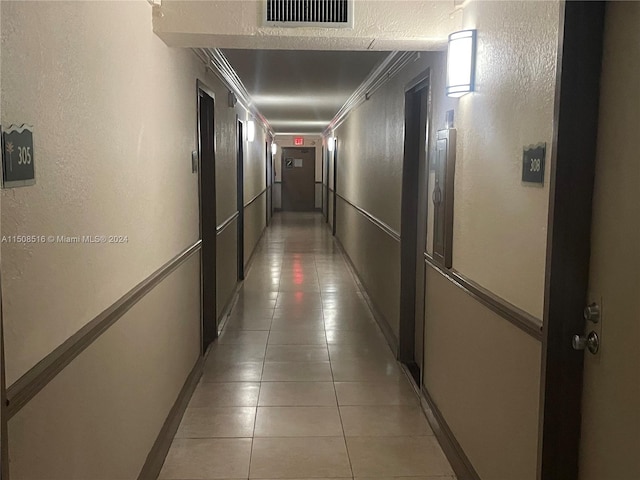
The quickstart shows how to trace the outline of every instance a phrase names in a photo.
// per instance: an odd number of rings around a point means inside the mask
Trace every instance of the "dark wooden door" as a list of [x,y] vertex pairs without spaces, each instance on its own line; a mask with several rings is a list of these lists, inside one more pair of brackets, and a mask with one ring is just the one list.
[[284,148],[282,156],[282,211],[311,211],[315,210],[315,148]]
[[198,115],[200,190],[200,226],[202,242],[202,351],[205,352],[208,346],[217,336],[216,293],[216,229],[217,225],[216,212],[215,172],[214,129],[214,102],[213,95],[207,92],[203,87],[198,87]]
[[406,364],[417,385],[421,386],[421,373],[423,365],[424,319],[424,279],[425,273],[423,256],[426,249],[427,181],[427,148],[429,93],[429,81],[428,72],[412,82],[405,94],[405,134],[402,190],[401,229],[401,277],[399,359]]
[[548,232],[542,362],[539,467],[538,478],[542,480],[575,480],[579,478],[578,470],[582,419],[582,397],[584,352],[572,348],[572,336],[588,331],[583,313],[588,300],[592,206],[598,131],[598,117],[605,6],[603,2],[576,1],[564,3],[562,7],[560,51],[555,109],[554,140],[550,162],[551,170],[551,191]]
[[238,213],[237,242],[237,268],[238,280],[244,280],[244,136],[243,123],[237,119],[237,209]]

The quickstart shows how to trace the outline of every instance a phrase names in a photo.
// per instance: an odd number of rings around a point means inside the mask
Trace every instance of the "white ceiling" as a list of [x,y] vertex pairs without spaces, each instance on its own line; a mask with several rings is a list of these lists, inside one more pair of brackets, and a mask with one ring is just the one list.
[[223,53],[237,73],[251,96],[256,107],[267,120],[276,134],[295,133],[317,134],[322,132],[340,108],[376,65],[387,56],[390,52],[357,51],[250,50],[224,49]]

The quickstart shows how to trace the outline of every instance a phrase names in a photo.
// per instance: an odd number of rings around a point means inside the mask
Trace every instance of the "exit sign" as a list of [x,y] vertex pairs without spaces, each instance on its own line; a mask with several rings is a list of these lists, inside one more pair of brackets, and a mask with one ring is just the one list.
[[303,146],[304,144],[304,138],[302,137],[295,137],[294,140],[294,145],[297,146]]

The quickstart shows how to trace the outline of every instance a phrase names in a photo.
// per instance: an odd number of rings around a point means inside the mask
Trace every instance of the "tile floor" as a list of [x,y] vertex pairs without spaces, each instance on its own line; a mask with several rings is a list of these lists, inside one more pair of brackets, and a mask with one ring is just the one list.
[[203,376],[186,411],[159,478],[176,480],[217,479],[393,478],[410,477],[414,480],[447,480],[455,478],[420,408],[418,399],[387,345],[341,254],[319,214],[279,214],[274,219],[259,247],[236,304],[219,339],[210,351]]

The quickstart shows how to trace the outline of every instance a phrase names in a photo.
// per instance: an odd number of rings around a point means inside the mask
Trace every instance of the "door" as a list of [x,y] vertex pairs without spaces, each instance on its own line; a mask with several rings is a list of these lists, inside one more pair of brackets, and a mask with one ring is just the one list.
[[208,92],[204,86],[198,84],[198,127],[200,210],[200,232],[202,240],[202,254],[201,258],[202,284],[201,288],[202,302],[202,352],[204,353],[209,345],[217,336],[216,299],[216,229],[217,225],[216,212],[215,172],[214,129],[214,101],[213,94]]
[[429,80],[427,72],[411,83],[405,94],[405,138],[402,183],[401,234],[401,262],[399,358],[409,369],[417,385],[421,386],[421,374],[423,361],[425,269],[424,254],[426,250],[427,208],[427,163],[428,141]]
[[585,349],[581,446],[579,471],[581,480],[621,479],[640,479],[640,296],[640,191],[637,184],[640,179],[638,126],[640,122],[640,95],[637,89],[619,89],[620,85],[640,85],[640,2],[613,2],[607,5],[600,105],[600,114],[591,236],[592,240],[588,302],[599,305],[601,314],[597,322],[587,321],[583,335],[593,331],[598,335],[600,346],[596,355]]
[[[562,4],[560,51],[557,68],[558,72],[553,140],[549,165],[551,177],[543,326],[540,428],[538,478],[545,480],[576,480],[585,472],[579,472],[579,454],[581,438],[584,353],[573,348],[572,337],[585,331],[584,309],[588,302],[592,209],[598,130],[604,18],[604,2],[580,2],[566,2]],[[613,119],[617,125],[622,118],[615,115]]]
[[324,197],[323,202],[323,206],[325,218],[325,222],[328,223],[329,221],[329,200],[330,196],[329,183],[329,154],[328,149],[323,148],[323,162],[324,166],[323,179]]
[[265,144],[266,184],[267,189],[266,194],[267,195],[266,202],[266,225],[269,226],[272,214],[272,160],[273,162],[270,145],[267,141]]
[[282,211],[315,211],[315,148],[284,148],[282,155]]
[[237,209],[238,213],[237,232],[237,266],[238,280],[244,280],[244,138],[243,123],[239,120],[237,120],[237,170]]
[[333,182],[334,192],[333,197],[332,220],[332,233],[335,237],[337,228],[336,222],[337,218],[337,197],[338,193],[337,182],[338,158],[338,139],[334,138],[333,164]]

